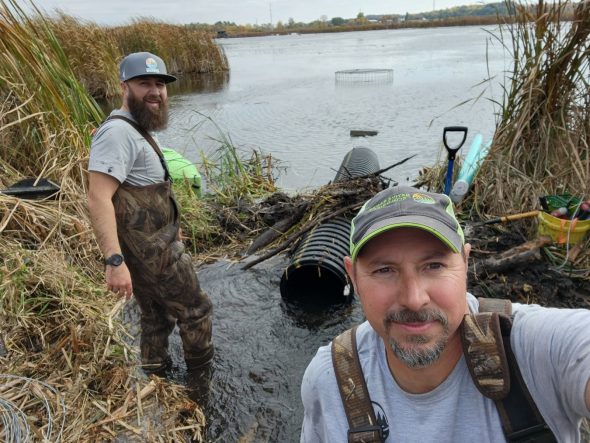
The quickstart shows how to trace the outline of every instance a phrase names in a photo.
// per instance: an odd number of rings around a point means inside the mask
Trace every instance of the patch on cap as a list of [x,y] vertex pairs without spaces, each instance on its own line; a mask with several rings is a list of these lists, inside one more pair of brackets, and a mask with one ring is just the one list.
[[353,262],[366,242],[389,230],[402,227],[408,227],[421,229],[431,233],[455,252],[460,252],[464,243],[464,235],[460,225],[454,213],[452,203],[447,195],[422,191],[406,185],[385,189],[366,202],[351,223],[350,254]]
[[160,72],[157,61],[153,58],[149,57],[146,60],[146,72],[149,73],[157,73],[159,74]]
[[419,193],[415,193],[411,196],[417,203],[430,204],[435,204],[435,200],[430,196],[425,194]]

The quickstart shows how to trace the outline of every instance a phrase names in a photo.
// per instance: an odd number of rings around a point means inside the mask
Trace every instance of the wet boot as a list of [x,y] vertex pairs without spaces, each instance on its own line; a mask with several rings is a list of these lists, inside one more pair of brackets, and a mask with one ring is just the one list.
[[198,288],[197,297],[191,301],[191,303],[177,311],[177,322],[179,329],[179,334],[182,340],[185,360],[189,369],[196,369],[207,364],[213,359],[214,353],[214,347],[212,343],[212,305],[206,294]]
[[164,378],[167,376],[167,372],[171,369],[172,365],[172,359],[168,356],[163,362],[159,363],[142,363],[142,369],[146,375],[156,375],[159,377]]
[[151,303],[144,302],[139,304],[142,309],[141,327],[140,348],[142,365],[142,369],[149,374],[154,373],[158,375],[162,374],[171,367],[172,361],[168,353],[169,337],[175,325],[175,319],[166,314],[157,313],[158,307]]
[[199,365],[196,361],[188,362],[187,360],[187,370],[186,379],[188,394],[191,399],[200,406],[203,411],[208,410],[211,393],[211,382],[213,369],[211,359],[207,363]]

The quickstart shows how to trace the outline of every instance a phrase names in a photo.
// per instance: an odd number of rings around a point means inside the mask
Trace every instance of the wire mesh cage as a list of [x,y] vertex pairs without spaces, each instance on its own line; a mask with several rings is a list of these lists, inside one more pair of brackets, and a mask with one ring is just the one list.
[[393,83],[393,69],[353,69],[351,70],[341,70],[335,72],[335,79],[337,83]]

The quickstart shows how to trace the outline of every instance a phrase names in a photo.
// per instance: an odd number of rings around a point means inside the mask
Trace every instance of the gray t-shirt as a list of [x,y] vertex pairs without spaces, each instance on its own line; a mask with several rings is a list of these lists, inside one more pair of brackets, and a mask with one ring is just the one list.
[[[149,143],[128,123],[119,119],[114,119],[106,122],[98,129],[93,138],[90,154],[88,170],[108,174],[120,182],[135,186],[144,186],[165,181],[165,173],[157,153]],[[120,110],[114,110],[110,115],[121,115],[133,120],[131,114]]]
[[[505,443],[500,419],[494,402],[480,394],[473,382],[463,357],[447,379],[432,391],[422,394],[410,394],[401,389],[391,375],[386,361],[384,343],[367,321],[357,328],[357,342],[361,364],[377,419],[381,416],[388,424],[389,434],[385,442],[423,443],[430,442],[442,443],[451,442]],[[581,418],[590,416],[584,396],[590,372],[590,310],[553,309],[532,305],[513,304],[515,318],[511,336],[511,343],[525,381],[540,411],[560,442],[580,442],[579,426]],[[330,344],[320,348],[305,372],[302,383],[301,394],[305,411],[300,441],[305,443],[346,442],[349,427],[334,374]],[[468,302],[472,312],[478,312],[478,301],[468,293]]]

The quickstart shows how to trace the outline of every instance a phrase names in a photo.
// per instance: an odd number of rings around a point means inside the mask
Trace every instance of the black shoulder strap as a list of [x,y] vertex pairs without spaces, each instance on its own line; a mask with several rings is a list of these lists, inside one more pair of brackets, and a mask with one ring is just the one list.
[[341,334],[332,341],[332,360],[339,389],[349,425],[348,438],[348,443],[382,443],[384,440],[382,428],[377,422],[372,405],[358,356],[356,341],[356,326]]
[[132,126],[152,147],[157,154],[164,169],[165,173],[165,180],[171,181],[171,179],[164,155],[156,142],[153,138],[145,129],[140,126],[134,121],[124,116],[120,115],[110,115],[104,122],[115,119],[123,120]]
[[512,325],[512,312],[510,300],[479,298],[480,306],[479,314],[466,315],[461,327],[462,343],[467,364],[475,384],[482,394],[494,400],[498,409],[506,439],[510,442],[527,443],[531,442],[552,443],[557,441],[535,404],[524,381],[511,347],[510,337]]

